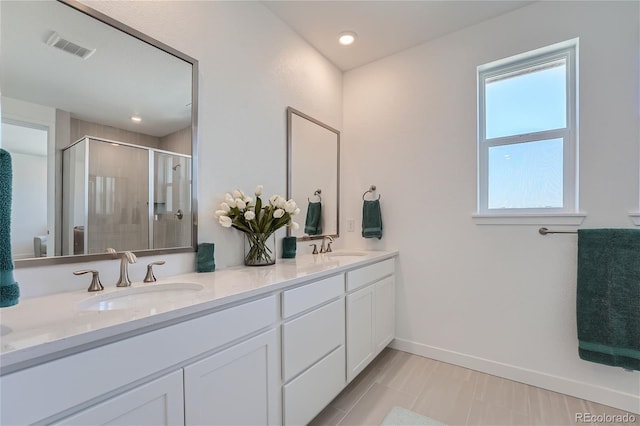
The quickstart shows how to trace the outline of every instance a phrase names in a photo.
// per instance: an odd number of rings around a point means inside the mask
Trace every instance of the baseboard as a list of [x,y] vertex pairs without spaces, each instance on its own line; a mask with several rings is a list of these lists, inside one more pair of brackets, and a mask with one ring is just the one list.
[[[404,339],[396,338],[391,342],[390,347],[402,351],[456,365],[527,384],[617,408],[635,414],[640,414],[640,396],[617,391],[612,389],[578,381],[564,377],[549,374],[512,365],[481,358],[466,354],[410,341]],[[635,372],[627,374],[639,374]]]

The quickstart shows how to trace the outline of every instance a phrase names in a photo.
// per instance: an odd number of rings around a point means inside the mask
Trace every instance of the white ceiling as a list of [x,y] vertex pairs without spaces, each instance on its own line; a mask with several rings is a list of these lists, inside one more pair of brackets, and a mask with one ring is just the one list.
[[[340,69],[346,71],[436,38],[500,15],[534,2],[533,1],[441,0],[395,1],[330,1],[302,0],[296,1],[266,0],[262,3],[267,7]],[[356,43],[348,48],[337,44],[337,35],[344,31],[355,31],[358,36]]]
[[[191,65],[186,62],[96,20],[61,3],[53,1],[0,1],[1,12],[0,65],[0,81],[2,95],[70,112],[73,117],[118,128],[160,137],[189,126],[191,122]],[[48,46],[45,42],[53,30],[62,37],[96,52],[86,60]],[[137,114],[144,120],[140,123],[133,123],[129,118]]]

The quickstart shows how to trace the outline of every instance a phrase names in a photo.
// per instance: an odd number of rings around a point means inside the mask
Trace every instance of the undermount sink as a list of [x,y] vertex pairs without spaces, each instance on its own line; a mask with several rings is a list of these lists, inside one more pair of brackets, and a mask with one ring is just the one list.
[[144,307],[147,307],[172,301],[178,298],[191,295],[203,289],[203,285],[192,283],[165,283],[161,284],[145,284],[144,286],[119,289],[107,294],[98,294],[84,300],[77,305],[80,310],[93,311],[100,311],[119,310]]

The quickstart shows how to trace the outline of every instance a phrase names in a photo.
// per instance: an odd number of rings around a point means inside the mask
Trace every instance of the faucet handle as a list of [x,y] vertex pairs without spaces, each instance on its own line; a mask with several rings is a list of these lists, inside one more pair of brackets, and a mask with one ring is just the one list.
[[330,253],[332,252],[331,245],[333,241],[329,241],[327,244],[327,249],[326,247],[325,253]]
[[317,244],[311,244],[308,246],[313,246],[313,249],[312,254],[318,254]]
[[91,283],[87,291],[90,292],[100,291],[104,290],[104,286],[101,283],[99,277],[99,272],[96,270],[85,269],[87,270],[80,270],[72,272],[75,275],[81,275],[89,273],[92,273],[92,278]]
[[149,263],[147,266],[147,272],[143,282],[148,283],[152,282],[156,282],[157,280],[153,272],[153,266],[156,265],[164,265],[166,262],[163,260]]
[[123,252],[123,258],[126,258],[128,262],[132,264],[135,263],[136,263],[137,259],[136,255],[132,252],[130,251],[127,251]]

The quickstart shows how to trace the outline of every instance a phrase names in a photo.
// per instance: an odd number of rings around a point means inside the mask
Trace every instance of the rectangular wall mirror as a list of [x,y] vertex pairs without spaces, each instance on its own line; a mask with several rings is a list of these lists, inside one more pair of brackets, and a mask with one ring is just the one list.
[[12,251],[16,267],[104,259],[107,247],[117,251],[134,250],[138,255],[193,251],[197,243],[196,173],[197,61],[76,1],[0,1],[1,34],[0,71],[2,94],[2,132],[1,147],[11,153],[13,162]]
[[339,208],[340,132],[333,128],[293,108],[287,107],[287,161],[288,165],[287,186],[287,197],[295,200],[301,210],[299,222],[300,227],[296,230],[289,228],[288,233],[302,240],[322,239],[324,236],[339,237]]

